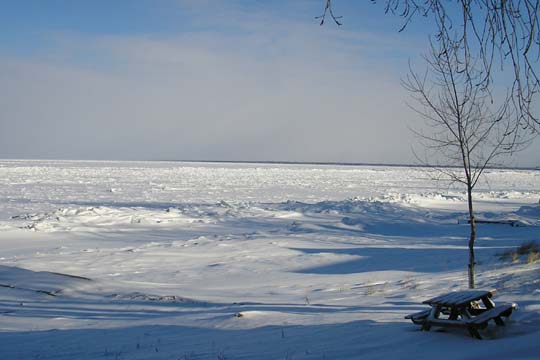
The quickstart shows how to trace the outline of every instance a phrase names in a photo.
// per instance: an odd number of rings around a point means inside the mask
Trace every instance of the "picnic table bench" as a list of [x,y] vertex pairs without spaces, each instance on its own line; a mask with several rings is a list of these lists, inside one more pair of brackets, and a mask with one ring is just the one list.
[[509,317],[517,305],[514,303],[495,305],[491,298],[496,292],[496,290],[465,290],[467,291],[452,292],[445,294],[423,301],[423,303],[431,306],[431,308],[405,316],[415,324],[422,326],[422,330],[429,331],[432,326],[445,327],[464,328],[468,330],[471,336],[478,339],[482,339],[478,330],[486,328],[491,319],[499,326],[505,325],[502,317]]

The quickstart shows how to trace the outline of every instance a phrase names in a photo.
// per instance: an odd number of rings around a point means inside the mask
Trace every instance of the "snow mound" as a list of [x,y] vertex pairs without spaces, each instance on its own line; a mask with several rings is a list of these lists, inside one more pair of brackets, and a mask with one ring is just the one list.
[[127,204],[86,207],[79,207],[75,206],[63,208],[48,212],[38,213],[28,213],[20,215],[11,216],[10,222],[0,224],[0,229],[7,229],[18,228],[36,231],[52,232],[59,231],[105,231],[137,229],[142,227],[167,226],[180,226],[190,224],[214,224],[229,218],[236,218],[241,216],[247,211],[252,210],[251,205],[245,202],[229,202],[222,200],[216,203],[204,204],[187,204],[180,206],[160,206],[150,203],[139,206],[122,206]]
[[474,196],[478,199],[495,199],[504,200],[521,199],[525,199],[537,197],[540,195],[540,192],[536,191],[490,191],[486,192],[477,192]]
[[513,212],[505,213],[499,213],[487,212],[480,214],[477,218],[478,222],[492,223],[505,224],[517,227],[528,226],[540,226],[540,204],[536,205],[528,205],[522,206],[517,210]]
[[[429,202],[437,201],[444,202],[461,202],[466,201],[466,197],[464,193],[455,193],[449,194],[438,192],[434,192],[412,193],[414,194],[395,192],[389,192],[376,197],[371,197],[366,200],[374,202],[397,203],[419,205]],[[354,198],[357,200],[364,200],[361,198]]]
[[410,206],[399,202],[386,202],[370,199],[351,199],[342,201],[327,201],[311,204],[294,201],[289,201],[283,204],[280,208],[282,210],[291,211],[306,214],[327,214],[343,216],[342,223],[349,225],[359,224],[360,220],[370,222],[385,219],[393,219],[395,220],[404,219],[424,222],[426,218],[430,216],[429,212],[414,206]]
[[522,206],[516,211],[516,215],[523,216],[540,219],[540,204],[536,205],[528,206]]
[[87,278],[73,275],[50,272],[43,271],[37,272],[17,267],[13,267],[0,265],[0,285],[1,287],[34,292],[55,296],[67,288],[78,288],[92,280]]
[[157,295],[147,294],[139,292],[132,292],[134,293],[122,294],[112,294],[111,296],[113,299],[126,300],[148,301],[155,302],[184,303],[188,303],[197,304],[203,303],[192,299],[174,295]]
[[13,216],[12,220],[19,222],[19,227],[25,229],[36,231],[54,232],[55,231],[89,231],[94,230],[107,231],[120,228],[133,228],[147,226],[159,226],[159,224],[189,224],[199,222],[215,222],[211,218],[211,214],[192,212],[188,216],[181,209],[169,208],[164,210],[136,207],[132,208],[126,207],[118,207],[98,206],[100,207],[62,208],[49,213],[27,214]]

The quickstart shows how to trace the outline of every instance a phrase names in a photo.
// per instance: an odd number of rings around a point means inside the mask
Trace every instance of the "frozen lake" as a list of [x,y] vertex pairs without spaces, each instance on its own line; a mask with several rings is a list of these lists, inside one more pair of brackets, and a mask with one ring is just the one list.
[[540,240],[540,170],[488,170],[476,193],[478,219],[507,221],[517,226],[479,224],[477,246],[479,287],[499,289],[496,301],[516,301],[522,306],[506,329],[488,329],[488,342],[477,342],[460,331],[419,333],[417,327],[402,318],[407,314],[422,309],[421,301],[441,292],[466,287],[467,235],[465,192],[458,185],[432,179],[437,175],[423,168],[406,167],[158,162],[128,162],[0,160],[0,357],[7,359],[319,359],[396,358],[395,349],[402,349],[399,358],[457,357],[534,358],[540,350],[537,340],[540,333],[540,262],[523,258],[503,259],[500,255],[522,244]]

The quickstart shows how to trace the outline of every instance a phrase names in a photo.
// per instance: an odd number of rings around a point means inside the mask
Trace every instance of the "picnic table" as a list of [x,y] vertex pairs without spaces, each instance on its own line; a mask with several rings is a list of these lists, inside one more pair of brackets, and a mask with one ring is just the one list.
[[478,330],[486,328],[491,319],[499,326],[505,325],[502,317],[509,317],[513,310],[518,306],[514,303],[509,303],[496,305],[491,298],[496,292],[496,290],[467,290],[465,291],[451,292],[423,301],[423,303],[432,306],[423,311],[408,315],[404,318],[409,319],[414,323],[422,326],[422,330],[429,331],[432,326],[455,328],[464,328],[468,330],[471,336],[478,339],[482,339]]

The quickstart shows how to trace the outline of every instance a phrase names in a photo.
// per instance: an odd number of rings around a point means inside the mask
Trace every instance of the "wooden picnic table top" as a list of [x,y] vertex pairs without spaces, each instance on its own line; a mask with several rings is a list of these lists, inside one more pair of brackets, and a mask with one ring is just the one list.
[[485,297],[490,297],[497,292],[494,290],[466,290],[462,291],[452,292],[445,294],[423,301],[423,303],[433,306],[437,305],[441,306],[452,307],[458,307],[466,305],[470,303],[481,299]]
[[[517,308],[517,304],[513,303],[500,304],[497,307],[490,298],[496,293],[496,290],[465,290],[446,293],[427,300],[422,303],[431,305],[431,309],[427,309],[423,311],[408,315],[404,318],[411,319],[415,324],[422,325],[422,330],[429,331],[432,326],[466,328],[472,336],[478,339],[482,338],[479,330],[486,328],[490,320],[494,320],[499,327],[505,324],[501,317],[509,317],[513,310]],[[473,302],[481,300],[484,306],[477,306]]]

